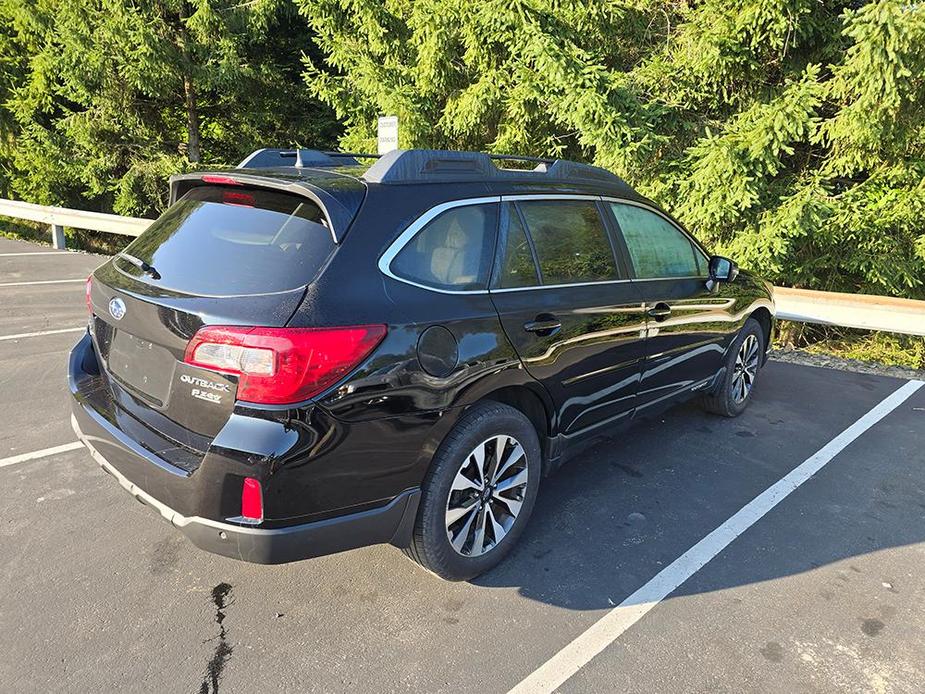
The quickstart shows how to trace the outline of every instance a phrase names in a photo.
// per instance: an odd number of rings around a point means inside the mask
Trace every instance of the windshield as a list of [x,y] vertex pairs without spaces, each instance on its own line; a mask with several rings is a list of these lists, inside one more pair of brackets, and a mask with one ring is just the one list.
[[303,287],[313,281],[335,247],[323,213],[316,203],[303,197],[273,191],[221,186],[200,186],[187,192],[115,259],[119,271],[158,287],[195,295],[220,296],[275,293]]

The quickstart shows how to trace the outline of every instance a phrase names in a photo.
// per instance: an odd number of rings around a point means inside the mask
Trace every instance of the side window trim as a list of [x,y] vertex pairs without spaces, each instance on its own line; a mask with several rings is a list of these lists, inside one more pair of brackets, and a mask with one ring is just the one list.
[[538,286],[544,286],[544,281],[543,272],[536,249],[532,234],[519,205],[512,201],[509,205],[515,210],[525,234],[529,246],[535,269],[537,274]]
[[610,239],[621,275],[629,280],[636,280],[635,268],[632,263],[628,248],[617,220],[610,205],[602,199],[598,204],[598,211],[602,218],[607,232]]
[[446,294],[486,294],[488,289],[453,290],[434,287],[399,276],[392,272],[391,263],[398,254],[427,224],[445,211],[458,207],[485,204],[496,204],[501,202],[501,196],[483,197],[454,200],[439,204],[429,209],[417,218],[389,245],[379,258],[378,267],[381,273],[397,281],[430,291]]
[[[498,217],[498,232],[496,236],[496,243],[492,270],[489,283],[489,289],[493,292],[514,289],[536,289],[542,287],[542,277],[533,243],[521,214],[513,203],[508,202],[501,204]],[[501,277],[504,270],[504,261],[510,230],[511,218],[516,216],[522,227],[530,250],[537,284],[524,287],[510,287],[506,288],[500,287]]]
[[608,210],[621,240],[621,245],[627,254],[627,259],[634,282],[644,282],[686,279],[708,279],[700,268],[702,259],[705,268],[708,264],[709,255],[692,235],[678,223],[660,211],[648,205],[631,200],[602,195],[601,201],[609,204],[605,206],[610,207],[609,203],[613,203],[634,206],[655,214],[663,219],[674,229],[687,239],[690,244],[695,264],[701,274],[684,276],[670,277],[638,278],[634,265],[629,254],[629,250],[621,227],[612,209]]

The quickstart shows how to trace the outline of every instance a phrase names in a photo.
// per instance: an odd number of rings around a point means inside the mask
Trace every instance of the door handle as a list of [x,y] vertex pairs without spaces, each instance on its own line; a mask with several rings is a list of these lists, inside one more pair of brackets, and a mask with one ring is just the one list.
[[532,332],[543,337],[553,335],[561,329],[561,322],[554,316],[550,314],[540,314],[532,321],[526,322],[523,327],[525,331]]
[[660,321],[665,319],[671,315],[672,311],[671,307],[666,303],[660,302],[647,310],[647,315],[657,321]]

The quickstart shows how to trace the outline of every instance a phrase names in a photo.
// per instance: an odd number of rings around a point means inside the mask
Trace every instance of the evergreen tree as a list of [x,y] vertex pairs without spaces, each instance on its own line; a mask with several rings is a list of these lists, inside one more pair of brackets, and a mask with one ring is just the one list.
[[316,95],[330,105],[347,127],[341,144],[357,150],[373,147],[376,115],[399,115],[401,147],[444,147],[580,158],[610,168],[680,217],[703,240],[777,282],[830,289],[925,297],[925,92],[925,4],[906,0],[883,0],[867,3],[806,0],[710,0],[700,3],[670,0],[413,0],[296,0],[327,57],[327,65],[306,58],[305,79]]
[[[315,102],[299,82],[301,54],[311,43],[308,27],[285,0],[145,0],[0,0],[0,96],[4,96],[0,127],[7,125],[6,161],[12,192],[29,201],[113,210],[125,214],[154,214],[166,205],[166,176],[188,168],[236,161],[260,146],[333,143],[338,128],[328,109]],[[5,64],[4,56],[13,56],[12,65]]]

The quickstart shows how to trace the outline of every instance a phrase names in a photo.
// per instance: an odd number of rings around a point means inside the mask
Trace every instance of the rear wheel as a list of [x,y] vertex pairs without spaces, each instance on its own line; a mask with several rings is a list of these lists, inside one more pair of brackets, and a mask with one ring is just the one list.
[[535,502],[540,476],[540,447],[536,432],[530,421],[518,410],[500,403],[486,402],[475,405],[462,417],[438,450],[423,486],[421,503],[411,544],[405,553],[420,565],[446,580],[468,580],[495,566],[508,554],[526,525]]
[[725,372],[721,381],[713,393],[703,396],[702,403],[707,411],[729,417],[735,417],[742,413],[750,402],[755,382],[761,366],[761,361],[764,350],[764,332],[759,322],[752,318],[749,318],[734,341],[727,358]]

